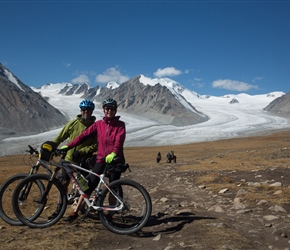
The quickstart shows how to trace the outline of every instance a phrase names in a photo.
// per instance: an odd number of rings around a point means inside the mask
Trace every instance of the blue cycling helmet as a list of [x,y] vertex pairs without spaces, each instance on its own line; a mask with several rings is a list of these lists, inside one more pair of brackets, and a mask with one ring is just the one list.
[[93,102],[89,100],[83,100],[82,102],[81,100],[80,106],[79,104],[80,109],[89,108],[93,110],[94,110],[95,106]]
[[103,101],[103,105],[102,106],[103,108],[111,106],[112,108],[112,106],[116,108],[117,110],[117,101],[112,98],[107,98],[107,99]]

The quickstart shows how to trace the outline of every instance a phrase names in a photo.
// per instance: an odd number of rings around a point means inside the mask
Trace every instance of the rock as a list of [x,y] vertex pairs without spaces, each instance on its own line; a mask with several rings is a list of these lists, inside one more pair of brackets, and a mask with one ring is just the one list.
[[276,190],[278,191],[274,192],[274,195],[277,195],[282,194],[282,190]]
[[211,207],[208,209],[208,211],[212,211],[220,213],[223,213],[224,211],[224,210],[221,206],[217,205],[215,205]]
[[217,193],[222,194],[226,192],[230,190],[227,188],[223,188],[225,189],[222,189]]
[[275,187],[280,186],[278,187],[282,186],[282,183],[280,182],[276,182],[271,184],[270,185],[270,186]]
[[273,205],[275,206],[272,206],[268,209],[277,213],[281,212],[286,213],[288,212],[282,207],[283,206],[278,205]]
[[164,203],[169,201],[169,199],[165,197],[161,198],[160,201]]
[[237,214],[243,214],[248,213],[254,211],[251,209],[243,209],[245,210],[240,210],[235,213]]
[[153,241],[159,241],[161,238],[161,234],[158,234],[157,236],[153,238]]
[[235,198],[233,202],[233,204],[232,208],[237,210],[239,209],[243,209],[247,206],[246,205],[242,203],[240,198]]
[[258,206],[267,204],[269,202],[266,200],[260,200],[257,204]]
[[276,220],[280,219],[280,216],[270,215],[265,215],[267,216],[263,216],[263,220],[264,219],[268,221]]

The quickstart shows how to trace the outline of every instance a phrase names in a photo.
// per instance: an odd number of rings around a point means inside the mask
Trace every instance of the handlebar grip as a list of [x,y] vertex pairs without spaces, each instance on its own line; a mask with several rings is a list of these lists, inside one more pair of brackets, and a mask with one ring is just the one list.
[[30,154],[34,154],[32,153],[38,154],[38,151],[35,149],[30,145],[28,145],[29,149],[29,151],[28,151]]
[[112,161],[112,163],[114,163],[120,160],[122,158],[118,156],[115,156]]

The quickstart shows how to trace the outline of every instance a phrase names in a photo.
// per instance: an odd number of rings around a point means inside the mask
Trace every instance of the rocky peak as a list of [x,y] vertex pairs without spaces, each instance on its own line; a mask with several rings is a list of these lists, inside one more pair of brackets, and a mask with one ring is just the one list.
[[99,95],[95,96],[95,100],[100,101],[110,96],[118,101],[120,110],[143,116],[157,121],[163,124],[169,124],[177,126],[183,126],[207,121],[208,117],[195,109],[189,102],[187,107],[183,106],[179,99],[183,99],[184,102],[186,102],[183,97],[176,92],[174,94],[165,86],[158,83],[152,86],[148,84],[146,85],[140,82],[141,75],[136,77],[121,84],[118,88],[112,89],[105,89],[103,88]]
[[37,93],[23,83],[6,68],[0,63],[0,111],[1,117],[6,118],[0,120],[0,126],[2,131],[7,131],[7,134],[32,133],[46,131],[50,129],[58,127],[67,122],[66,117],[58,110],[52,106]]
[[277,98],[272,101],[269,105],[264,108],[264,110],[278,115],[290,117],[290,92]]

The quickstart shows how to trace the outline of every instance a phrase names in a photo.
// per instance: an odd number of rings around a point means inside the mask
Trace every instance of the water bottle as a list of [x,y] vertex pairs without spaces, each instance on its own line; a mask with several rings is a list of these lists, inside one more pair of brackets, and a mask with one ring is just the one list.
[[83,191],[85,191],[89,188],[88,183],[88,181],[83,175],[79,174],[77,176],[77,181],[80,186],[81,187]]

